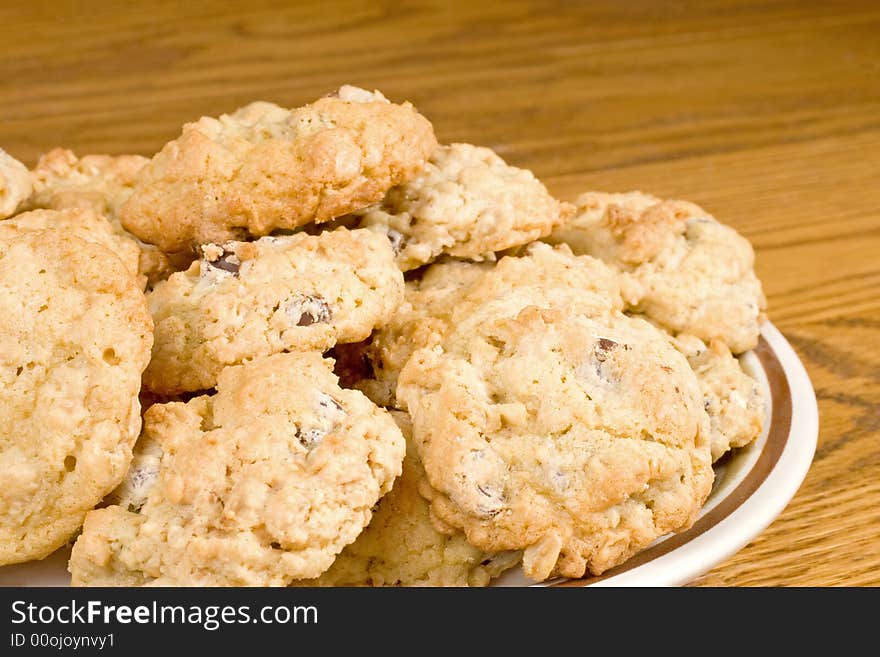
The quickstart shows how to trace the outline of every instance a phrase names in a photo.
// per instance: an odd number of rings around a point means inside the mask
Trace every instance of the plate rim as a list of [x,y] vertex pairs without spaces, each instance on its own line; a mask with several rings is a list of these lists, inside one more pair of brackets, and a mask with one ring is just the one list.
[[[789,342],[770,321],[762,325],[759,345],[754,351],[767,379],[771,395],[771,430],[784,431],[781,441],[768,440],[757,460],[735,488],[687,531],[673,535],[637,554],[623,564],[598,577],[537,584],[533,586],[570,587],[618,586],[623,587],[673,587],[687,584],[738,552],[761,533],[780,515],[796,494],[810,469],[818,442],[819,418],[815,392],[806,369]],[[748,482],[757,473],[758,481]],[[722,517],[710,518],[717,511]],[[725,503],[732,507],[725,510]]]

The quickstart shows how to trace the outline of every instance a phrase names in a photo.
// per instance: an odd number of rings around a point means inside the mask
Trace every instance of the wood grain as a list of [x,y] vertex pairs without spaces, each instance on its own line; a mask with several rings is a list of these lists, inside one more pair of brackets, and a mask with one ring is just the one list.
[[594,2],[581,4],[516,0],[508,2],[146,3],[91,2],[87,11],[54,2],[0,2],[0,81],[0,146],[30,165],[47,149],[60,144],[81,153],[153,153],[189,119],[232,109],[257,98],[296,106],[345,82],[383,90],[391,99],[410,99],[431,118],[442,141],[469,141],[493,147],[512,163],[532,169],[559,196],[569,198],[586,189],[639,190],[696,201],[746,235],[756,245],[758,270],[770,301],[769,316],[793,344],[808,369],[819,399],[821,425],[817,457],[800,491],[780,517],[756,540],[694,584],[745,586],[880,586],[880,129],[880,6],[873,2]]

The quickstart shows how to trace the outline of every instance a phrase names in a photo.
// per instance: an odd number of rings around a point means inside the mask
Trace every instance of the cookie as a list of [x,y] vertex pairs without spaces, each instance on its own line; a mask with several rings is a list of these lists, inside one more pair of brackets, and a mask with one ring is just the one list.
[[392,412],[407,441],[407,448],[402,471],[390,492],[380,500],[370,523],[357,540],[342,551],[328,571],[316,579],[294,582],[298,586],[442,586],[449,587],[486,586],[491,579],[517,564],[521,555],[516,552],[488,554],[468,544],[462,532],[449,529],[450,534],[440,533],[432,523],[427,502],[418,492],[425,473],[411,439],[411,423],[406,413]]
[[409,179],[425,162],[437,144],[431,124],[410,103],[392,104],[383,95],[344,85],[337,93],[291,111],[267,102],[255,102],[219,119],[207,117],[185,125],[180,137],[168,143],[143,170],[127,203],[122,208],[122,224],[135,235],[169,253],[204,244],[264,236],[276,229],[290,229],[312,222],[323,222],[375,203],[392,187]]
[[731,449],[746,446],[758,438],[762,432],[765,414],[765,401],[758,384],[743,368],[724,343],[716,340],[707,345],[696,336],[681,334],[675,338],[674,344],[687,358],[690,365],[696,374],[703,394],[704,406],[710,420],[712,458],[714,462]]
[[34,190],[29,202],[30,207],[61,210],[77,208],[89,209],[105,217],[110,222],[115,233],[131,241],[139,250],[139,271],[150,284],[165,278],[179,266],[188,264],[171,259],[156,247],[141,241],[122,227],[119,217],[121,207],[131,194],[137,177],[149,160],[139,155],[87,155],[79,158],[69,149],[55,148],[42,156],[31,173]]
[[20,204],[28,199],[32,190],[31,179],[27,167],[0,148],[0,220],[15,214]]
[[88,209],[72,209],[64,210],[34,210],[21,213],[0,223],[0,253],[10,243],[25,233],[39,232],[48,229],[62,230],[83,240],[101,245],[114,254],[138,282],[140,288],[146,281],[140,276],[140,251],[134,242],[114,232],[109,222],[102,216]]
[[253,242],[236,242],[202,246],[202,257],[185,272],[177,273],[158,284],[147,298],[156,326],[153,356],[143,381],[154,393],[169,394],[213,388],[221,369],[257,356],[288,351],[325,351],[336,343],[362,340],[391,317],[403,297],[404,277],[394,264],[392,251],[385,237],[363,230],[340,229],[315,235],[268,236]]
[[185,403],[153,404],[145,414],[142,440],[156,443],[138,451],[153,454],[146,466],[141,458],[125,490],[138,491],[125,497],[128,507],[112,506],[90,512],[68,562],[74,586],[119,585],[277,586],[322,574],[346,544],[352,543],[369,522],[373,505],[389,490],[400,472],[405,450],[404,438],[390,415],[367,400],[359,391],[340,389],[330,363],[315,352],[271,355],[223,370],[215,394],[196,397]]
[[143,295],[133,277],[120,260],[105,247],[64,229],[24,232],[18,238],[3,243],[0,258],[0,378],[3,402],[0,412],[0,565],[42,559],[66,543],[80,527],[87,512],[121,481],[126,472],[141,423],[138,393],[150,351],[152,324]]
[[504,304],[518,309],[530,298],[546,300],[548,295],[556,297],[559,307],[576,304],[584,291],[599,291],[609,308],[622,309],[622,303],[614,273],[597,260],[590,257],[575,257],[567,246],[552,247],[539,242],[528,246],[520,256],[505,256],[496,263],[473,263],[465,261],[452,261],[434,264],[426,268],[422,277],[408,282],[404,302],[386,325],[373,333],[368,344],[353,345],[341,350],[356,369],[360,357],[364,365],[361,377],[352,376],[352,384],[380,405],[401,408],[395,394],[398,375],[415,349],[439,344],[450,326],[479,322],[481,314],[474,309],[485,304],[491,313]]
[[432,154],[424,169],[409,181],[390,190],[381,203],[356,213],[360,226],[388,235],[396,251],[398,266],[406,271],[433,261],[442,254],[475,260],[494,259],[494,253],[528,243],[548,234],[575,212],[573,206],[556,200],[530,171],[511,166],[490,149],[463,143],[439,146]]
[[586,291],[571,305],[522,299],[521,308],[507,298],[485,304],[472,313],[473,320],[458,325],[439,345],[414,352],[400,373],[396,395],[412,415],[414,439],[430,485],[421,492],[430,497],[432,514],[446,525],[462,529],[471,544],[488,552],[523,550],[523,571],[537,582],[554,575],[578,578],[589,572],[597,575],[622,562],[664,534],[686,529],[695,521],[713,483],[707,418],[696,377],[685,359],[655,327],[614,310],[598,292]]
[[707,342],[718,340],[728,345],[735,354],[756,347],[766,303],[761,284],[754,271],[754,252],[749,242],[730,227],[720,223],[696,205],[680,201],[664,201],[641,193],[611,194],[588,192],[577,199],[578,212],[568,223],[553,233],[547,241],[568,243],[576,253],[589,254],[600,258],[622,272],[623,286],[630,310],[644,314],[673,333],[689,333]]

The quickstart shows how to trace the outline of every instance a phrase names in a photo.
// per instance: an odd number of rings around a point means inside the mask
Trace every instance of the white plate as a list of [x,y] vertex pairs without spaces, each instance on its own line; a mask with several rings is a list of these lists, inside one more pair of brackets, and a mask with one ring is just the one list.
[[[743,365],[763,386],[768,407],[764,430],[757,441],[726,456],[716,466],[715,484],[698,520],[687,532],[663,537],[622,565],[599,577],[551,582],[555,586],[676,586],[685,584],[729,558],[762,532],[780,514],[799,488],[811,464],[818,438],[818,414],[815,395],[806,371],[788,342],[770,322],[764,325],[758,349],[743,356]],[[70,549],[63,549],[42,561],[0,568],[0,586],[68,586],[70,577],[65,568]],[[501,586],[522,586],[530,583],[517,571],[512,571],[495,582]]]

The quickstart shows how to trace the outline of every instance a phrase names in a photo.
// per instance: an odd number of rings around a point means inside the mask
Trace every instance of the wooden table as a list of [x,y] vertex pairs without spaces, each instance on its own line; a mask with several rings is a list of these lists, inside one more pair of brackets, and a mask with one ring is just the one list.
[[295,107],[345,82],[380,90],[393,99],[410,99],[430,117],[442,141],[467,141],[491,146],[514,164],[532,169],[558,195],[567,199],[586,189],[639,190],[695,201],[746,235],[757,248],[757,268],[769,300],[769,315],[802,357],[818,395],[821,427],[817,454],[802,488],[781,516],[750,545],[697,581],[701,585],[830,586],[880,585],[880,120],[880,5],[872,2],[630,2],[557,3],[519,0],[500,3],[446,2],[433,9],[393,9],[393,3],[238,3],[165,2],[117,10],[123,3],[92,3],[89,14],[74,12],[58,3],[4,2],[0,8],[0,145],[31,166],[41,152],[60,144],[81,153],[153,153],[177,133],[183,121],[227,111],[259,97]]

